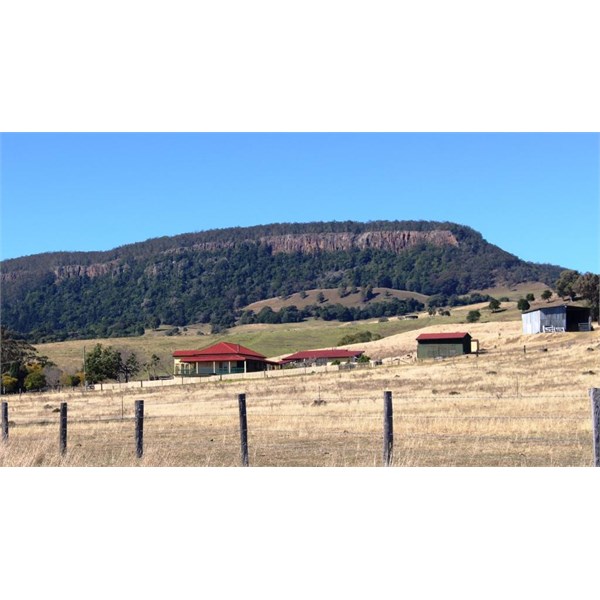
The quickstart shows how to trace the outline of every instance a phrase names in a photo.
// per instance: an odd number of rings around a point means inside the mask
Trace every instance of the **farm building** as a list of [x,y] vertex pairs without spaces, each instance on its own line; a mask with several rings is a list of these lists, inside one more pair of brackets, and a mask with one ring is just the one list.
[[279,368],[279,363],[267,360],[265,356],[243,346],[227,342],[220,342],[214,345],[201,350],[178,350],[173,353],[174,361],[174,374],[182,376],[202,376],[263,371]]
[[522,318],[523,334],[530,334],[572,331],[591,331],[592,327],[591,322],[591,313],[590,308],[574,305],[561,303],[559,304],[551,304],[526,311],[522,313]]
[[462,332],[455,332],[451,333],[439,333],[421,334],[416,339],[418,344],[417,349],[417,357],[422,359],[426,358],[447,357],[462,355],[471,353],[471,343],[472,339],[470,334]]
[[354,362],[365,352],[361,350],[331,349],[329,350],[312,350],[299,352],[285,357],[281,360],[281,365],[306,366],[317,366],[329,364],[337,360]]

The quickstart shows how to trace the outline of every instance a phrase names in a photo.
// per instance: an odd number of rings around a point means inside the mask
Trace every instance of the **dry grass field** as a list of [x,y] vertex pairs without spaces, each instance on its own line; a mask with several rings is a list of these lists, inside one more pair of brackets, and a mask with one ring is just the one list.
[[[382,464],[383,435],[383,391],[393,392],[394,416],[394,466],[592,466],[592,441],[589,387],[600,387],[600,332],[521,336],[519,321],[471,324],[467,327],[454,324],[437,325],[434,330],[467,330],[481,343],[482,353],[443,360],[415,361],[415,331],[409,331],[360,346],[371,356],[384,359],[382,366],[319,374],[301,371],[288,377],[241,381],[216,381],[197,386],[178,386],[122,392],[68,392],[8,397],[11,423],[8,443],[0,445],[0,466],[235,466],[241,464],[237,394],[246,392],[250,466],[377,466]],[[144,456],[138,460],[135,455],[133,410],[136,399],[145,399]],[[69,408],[68,452],[63,458],[58,451],[58,405],[66,400]]]

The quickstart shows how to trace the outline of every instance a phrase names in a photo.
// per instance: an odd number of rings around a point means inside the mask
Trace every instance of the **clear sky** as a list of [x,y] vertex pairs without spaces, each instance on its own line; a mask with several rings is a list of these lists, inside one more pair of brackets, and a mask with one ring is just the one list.
[[600,272],[599,255],[599,138],[598,134],[370,133],[120,133],[8,134],[1,137],[2,258],[9,258],[49,251],[104,250],[154,237],[218,228],[285,222],[397,219],[450,221],[474,227],[487,240],[528,261],[552,263],[582,271]]

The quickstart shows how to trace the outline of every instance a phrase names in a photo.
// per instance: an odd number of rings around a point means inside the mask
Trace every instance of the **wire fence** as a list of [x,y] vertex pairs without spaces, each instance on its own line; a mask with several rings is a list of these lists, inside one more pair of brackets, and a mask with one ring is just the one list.
[[150,401],[137,400],[135,404],[116,401],[91,404],[84,399],[39,407],[2,402],[2,442],[0,446],[0,466],[50,465],[84,466],[377,466],[600,466],[600,390],[593,388],[588,392],[592,403],[592,419],[586,394],[560,395],[560,408],[549,398],[462,396],[459,403],[451,396],[435,398],[440,407],[423,404],[414,398],[380,396],[343,404],[336,397],[324,397],[309,403],[294,404],[276,403],[265,397],[228,396],[224,401],[163,403],[157,398]]

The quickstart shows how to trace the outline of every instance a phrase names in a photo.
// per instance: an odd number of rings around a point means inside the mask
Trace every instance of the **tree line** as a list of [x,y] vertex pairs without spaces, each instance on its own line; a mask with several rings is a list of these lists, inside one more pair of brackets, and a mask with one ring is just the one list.
[[347,322],[367,319],[402,315],[423,310],[424,304],[415,299],[400,300],[396,298],[385,301],[372,303],[363,307],[348,307],[339,303],[331,304],[312,304],[300,309],[294,305],[284,307],[277,312],[268,306],[264,307],[257,313],[251,310],[242,311],[239,322],[240,324],[263,323],[291,323],[304,321],[308,318],[314,318],[329,321],[336,320],[342,322]]
[[136,354],[128,350],[120,350],[111,346],[104,346],[98,342],[90,352],[85,354],[81,367],[74,373],[63,372],[32,346],[13,332],[2,326],[0,330],[0,346],[1,394],[8,394],[43,390],[49,387],[74,387],[99,383],[107,380],[128,381],[142,371],[146,371],[149,379],[157,378],[157,372],[162,363],[156,353],[143,363]]

